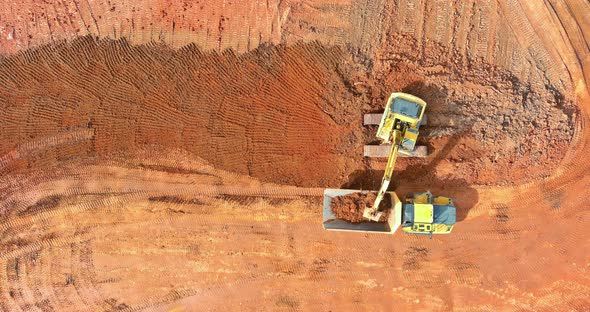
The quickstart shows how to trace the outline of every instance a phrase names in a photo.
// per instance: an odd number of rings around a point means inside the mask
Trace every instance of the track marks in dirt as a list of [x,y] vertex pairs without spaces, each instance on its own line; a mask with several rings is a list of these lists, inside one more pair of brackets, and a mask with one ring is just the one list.
[[103,296],[96,290],[94,283],[94,276],[91,241],[83,241],[71,244],[71,254],[72,258],[71,267],[71,277],[72,283],[76,288],[78,294],[83,301],[85,306],[95,309],[97,308],[97,304],[104,300]]
[[[262,220],[255,226],[233,222],[229,224],[219,214],[204,217],[200,215],[168,215],[165,209],[154,209],[152,213],[144,213],[136,216],[148,217],[142,222],[119,222],[137,214],[136,207],[143,206],[137,203],[127,202],[128,209],[121,210],[115,215],[107,211],[116,209],[112,204],[104,203],[104,208],[78,211],[69,218],[67,224],[58,225],[63,221],[63,211],[56,207],[34,214],[12,215],[23,222],[8,222],[11,226],[17,223],[24,225],[23,230],[27,228],[25,220],[46,214],[48,220],[32,222],[37,229],[50,232],[60,228],[58,235],[39,243],[31,241],[20,248],[2,254],[2,261],[10,261],[35,253],[50,254],[49,273],[34,275],[43,280],[45,274],[49,274],[50,283],[40,285],[46,295],[36,294],[36,287],[19,280],[13,288],[31,292],[33,299],[24,299],[15,303],[19,305],[46,300],[46,305],[63,308],[70,307],[87,307],[104,308],[109,306],[113,298],[117,306],[122,304],[129,310],[154,307],[199,294],[208,297],[221,295],[240,285],[266,283],[278,277],[265,274],[274,262],[265,262],[257,268],[250,268],[251,276],[240,277],[247,271],[240,271],[240,276],[236,276],[233,269],[225,267],[214,261],[207,265],[216,267],[209,272],[206,266],[201,266],[198,276],[207,276],[212,281],[217,278],[230,279],[222,285],[211,287],[212,283],[200,284],[201,278],[191,281],[193,286],[176,288],[168,294],[159,294],[149,297],[141,297],[139,301],[121,301],[121,297],[99,291],[104,287],[96,285],[98,280],[106,280],[115,272],[104,271],[105,262],[100,261],[99,279],[94,277],[96,260],[109,253],[104,247],[122,243],[117,233],[134,231],[140,233],[153,226],[162,227],[163,233],[156,235],[149,240],[155,244],[138,249],[135,239],[128,242],[132,245],[116,247],[113,252],[117,256],[122,249],[124,256],[126,252],[152,253],[165,256],[167,252],[173,253],[182,246],[173,247],[180,241],[175,237],[181,233],[197,239],[189,246],[199,245],[199,252],[190,256],[197,262],[208,261],[212,255],[218,255],[226,264],[236,257],[254,259],[277,252],[287,258],[292,257],[295,242],[286,235],[294,230],[284,226],[283,235],[274,236],[276,230],[266,221]],[[256,205],[247,197],[235,197],[235,201],[218,199],[212,194],[213,203],[207,204],[219,208],[226,206],[229,214],[235,208],[243,209],[237,214],[259,216],[261,211],[272,209],[273,217],[290,218],[284,212],[276,211],[266,202]],[[300,211],[301,199],[296,197],[295,201],[273,201],[273,205]],[[142,174],[166,174],[172,179],[180,179],[191,186],[185,177],[144,168]],[[220,247],[216,244],[230,237],[240,236],[235,245]],[[149,203],[151,198],[163,198],[156,192],[142,193],[142,199]],[[166,200],[149,204],[164,207],[171,205]],[[208,172],[204,167],[187,167],[187,170]],[[77,196],[89,196],[94,199],[96,192],[86,191]],[[206,174],[195,173],[191,175],[199,179],[208,179]],[[96,222],[111,222],[98,226],[91,225],[90,218]],[[278,249],[267,249],[269,243],[281,245]],[[184,194],[175,196],[172,201],[180,201],[176,198],[192,198]],[[115,282],[107,288],[116,289],[123,281]],[[68,196],[63,196],[60,206],[69,201]],[[309,270],[320,269],[310,262]],[[111,192],[117,192],[116,183],[111,186]],[[232,184],[244,183],[237,177]],[[74,232],[73,237],[60,235]],[[190,272],[190,267],[185,267],[182,272]],[[177,205],[192,205],[181,201]],[[36,227],[42,221],[46,227]],[[195,276],[194,272],[180,276]],[[121,170],[134,170],[122,166]],[[297,268],[288,264],[287,269]],[[53,299],[49,290],[55,294]],[[308,204],[315,207],[318,203]],[[137,238],[142,235],[130,235]],[[92,254],[88,251],[92,245]],[[319,276],[325,273],[313,273]],[[48,263],[43,259],[41,264]],[[307,270],[296,274],[304,274]]]
[[150,3],[149,6],[140,1],[113,1],[98,3],[86,0],[76,0],[71,2],[60,1],[34,2],[23,2],[17,7],[4,4],[0,6],[0,18],[3,22],[0,34],[0,45],[3,51],[14,53],[22,49],[44,44],[49,41],[56,42],[66,39],[70,40],[77,37],[87,35],[116,39],[125,37],[138,44],[153,41],[163,42],[178,47],[194,42],[201,42],[206,49],[222,49],[231,48],[243,53],[267,43],[280,43],[282,33],[290,7],[278,1],[250,1],[235,3],[211,3],[205,4],[189,1],[181,1],[170,3]]
[[404,254],[404,262],[401,269],[412,271],[410,270],[419,270],[421,267],[420,263],[427,260],[429,252],[428,248],[422,247],[409,247]]
[[[296,223],[288,216],[285,223],[275,226],[272,220],[284,218],[283,212],[313,210],[303,221],[316,219],[319,202],[310,202],[301,207],[301,198],[269,205],[267,199],[229,195],[228,199],[212,192],[203,203],[216,208],[212,214],[167,214],[165,207],[178,204],[188,211],[194,206],[188,202],[198,190],[163,193],[163,189],[145,190],[139,202],[125,202],[129,209],[121,209],[117,215],[107,212],[116,209],[107,203],[104,209],[80,211],[67,223],[81,235],[49,238],[46,245],[26,246],[10,253],[2,262],[36,253],[50,253],[52,284],[41,287],[52,289],[57,299],[52,299],[49,292],[40,301],[34,281],[20,280],[12,288],[26,288],[39,303],[44,300],[55,307],[87,306],[88,302],[105,309],[113,304],[131,311],[147,308],[156,309],[193,300],[215,300],[251,287],[274,289],[278,283],[288,284],[294,281],[319,285],[324,288],[313,288],[314,293],[332,287],[330,281],[347,286],[351,280],[360,281],[356,291],[367,291],[361,283],[374,278],[367,285],[379,285],[397,281],[397,285],[410,290],[426,283],[448,286],[448,291],[482,294],[496,286],[496,282],[484,278],[485,274],[516,282],[523,277],[519,270],[538,270],[563,258],[548,261],[536,257],[544,250],[532,243],[530,228],[525,228],[522,239],[508,241],[520,247],[507,252],[504,262],[488,259],[486,252],[501,253],[506,243],[501,234],[493,233],[496,218],[491,214],[486,222],[468,221],[458,228],[455,238],[447,243],[437,236],[432,240],[404,236],[392,241],[389,236],[358,236],[347,233],[325,232],[314,223]],[[208,172],[230,179],[224,183],[239,185],[244,182],[239,176],[216,171],[205,166],[183,164],[179,167],[196,173],[183,175],[145,168],[139,171],[132,164],[120,164],[119,170],[138,173],[175,187],[181,182],[191,186],[200,179],[209,179]],[[133,274],[142,274],[145,283],[166,287],[162,292],[134,295]],[[167,267],[174,267],[174,272],[168,271],[179,283],[173,287],[157,278],[149,279],[145,271],[154,272]],[[138,163],[168,166],[175,161],[174,157],[161,161],[138,159]],[[149,213],[137,214],[137,207],[144,207],[142,203],[158,206]],[[107,184],[103,185],[115,193],[124,183]],[[296,294],[303,306],[312,293]],[[59,209],[53,208],[56,214],[48,229],[59,223]],[[570,236],[562,243],[570,245],[579,240],[579,236]],[[521,223],[522,216],[511,219],[504,224]],[[90,226],[89,219],[105,222],[100,226]],[[149,201],[162,196],[171,196],[171,200]],[[428,293],[437,293],[441,288],[431,287]],[[507,271],[503,267],[515,263],[515,268]],[[481,239],[486,239],[486,246],[477,246]],[[298,255],[314,255],[303,261]],[[130,178],[132,174],[119,174],[122,179]],[[525,248],[530,255],[523,257],[521,248]],[[162,266],[158,259],[175,265]],[[35,272],[36,268],[27,266],[26,272]],[[24,299],[15,304],[32,304]],[[272,217],[262,218],[262,213],[270,213]],[[383,265],[399,270],[383,270]],[[554,214],[548,208],[544,214]],[[363,253],[351,252],[363,248]],[[565,248],[562,257],[568,257]],[[134,215],[139,219],[127,219]],[[32,217],[14,215],[18,218]],[[195,267],[186,265],[195,262]],[[540,220],[548,219],[543,215]]]
[[[481,203],[477,210],[484,211],[482,215],[468,218],[457,227],[451,239],[435,237],[432,241],[420,241],[414,238],[403,237],[395,240],[370,237],[350,236],[323,232],[315,222],[307,222],[279,230],[268,225],[273,217],[266,216],[260,224],[252,215],[227,217],[221,213],[214,213],[207,216],[185,215],[175,218],[166,215],[161,220],[141,222],[135,226],[124,226],[120,223],[102,228],[93,228],[94,237],[105,237],[119,228],[126,236],[148,236],[142,242],[150,240],[153,229],[159,226],[169,230],[164,236],[170,236],[172,241],[180,242],[202,236],[212,240],[190,244],[199,246],[199,255],[191,254],[192,259],[196,261],[200,257],[211,259],[213,269],[224,269],[225,265],[214,260],[226,261],[232,257],[238,257],[242,260],[253,259],[249,266],[241,268],[238,274],[227,279],[228,283],[224,285],[207,289],[199,283],[204,281],[207,273],[186,271],[196,286],[188,289],[177,288],[157,295],[146,295],[136,300],[137,305],[133,305],[127,301],[132,295],[122,299],[112,294],[102,293],[105,299],[103,308],[113,307],[134,310],[142,308],[162,308],[159,304],[170,303],[170,308],[174,308],[176,303],[181,304],[194,305],[207,299],[231,308],[249,304],[255,310],[261,303],[241,300],[245,297],[256,298],[260,293],[250,293],[251,288],[257,290],[263,289],[272,294],[272,301],[263,301],[272,304],[277,303],[276,298],[281,298],[283,288],[295,285],[298,289],[289,293],[291,297],[282,301],[286,306],[297,301],[302,309],[307,309],[309,302],[326,303],[325,294],[331,292],[340,296],[329,303],[334,304],[346,304],[351,302],[349,298],[358,298],[359,293],[371,303],[391,303],[390,290],[378,288],[373,291],[351,287],[350,280],[371,280],[379,287],[380,283],[387,285],[396,284],[410,288],[400,292],[400,299],[414,300],[419,298],[422,303],[427,302],[434,304],[442,303],[467,308],[481,306],[484,299],[486,303],[494,302],[489,309],[535,310],[569,308],[587,311],[588,303],[585,297],[588,292],[587,281],[581,264],[585,261],[584,254],[576,251],[588,249],[586,235],[589,214],[584,210],[584,192],[587,188],[589,181],[585,174],[588,166],[585,155],[587,136],[583,125],[587,123],[587,115],[578,129],[575,152],[566,167],[562,167],[559,174],[542,182],[508,189],[484,189],[480,191]],[[38,173],[25,172],[21,158],[7,167],[15,177],[8,178],[4,175],[0,177],[0,181],[8,181],[3,188],[2,199],[7,198],[0,206],[9,209],[25,209],[46,197],[52,195],[49,189],[61,187],[59,183],[47,183],[52,181],[71,179],[71,184],[66,184],[64,188],[73,187],[80,184],[84,179],[92,179],[105,184],[105,188],[97,187],[90,188],[93,192],[104,191],[105,196],[110,196],[107,189],[130,185],[145,192],[141,194],[141,203],[154,204],[153,214],[165,211],[167,206],[191,206],[184,201],[205,194],[222,207],[227,204],[231,208],[246,206],[249,212],[256,211],[256,215],[265,209],[277,209],[281,202],[268,206],[261,202],[270,200],[256,200],[260,194],[277,194],[293,192],[295,194],[310,194],[300,190],[254,187],[246,191],[240,190],[243,181],[237,182],[235,187],[223,187],[217,184],[209,185],[214,179],[208,180],[202,184],[195,184],[192,176],[207,176],[198,172],[170,169],[171,168],[186,168],[179,162],[166,163],[164,167],[139,167],[145,176],[139,177],[130,174],[102,180],[106,177],[103,172],[94,176],[81,171],[96,173],[97,166],[90,166],[86,163],[72,164],[84,169],[65,174],[55,173],[37,181]],[[473,55],[480,56],[487,54],[488,58],[485,63],[498,63],[526,85],[515,93],[521,95],[519,105],[529,106],[535,103],[528,93],[527,79],[535,71],[535,67],[553,67],[552,63],[537,62],[536,60],[543,57],[542,47],[528,36],[543,36],[544,32],[535,29],[536,34],[526,30],[523,37],[514,39],[510,33],[518,33],[520,25],[510,24],[514,20],[510,14],[523,14],[521,9],[526,9],[526,4],[508,1],[500,3],[501,7],[496,9],[500,14],[500,18],[487,20],[485,15],[495,9],[484,7],[491,2],[481,2],[467,3],[460,16],[453,16],[449,22],[461,27],[470,28],[474,31],[464,36],[458,34],[461,40],[456,41],[464,50],[456,51],[452,48],[451,60],[459,54],[462,61]],[[77,283],[69,269],[70,260],[68,256],[68,246],[61,248],[59,244],[50,244],[39,249],[42,253],[51,252],[52,261],[42,269],[49,271],[52,266],[55,284],[44,282],[42,289],[58,292],[57,300],[49,295],[38,303],[48,302],[58,308],[83,306],[85,301],[91,300],[87,295],[92,292],[92,283],[84,282],[83,296],[79,296],[73,285]],[[421,262],[418,271],[407,272],[401,280],[396,272],[403,264],[404,253],[385,253],[384,250],[407,250],[410,245],[414,246],[419,243],[428,249],[428,261]],[[445,38],[449,34],[436,32],[447,27],[436,27],[435,33],[429,32],[430,13],[438,13],[438,8],[428,13],[430,3],[420,2],[427,5],[417,7],[425,10],[423,31],[418,32],[419,27],[413,28],[415,32],[423,34],[417,44],[421,46],[421,56],[426,55],[427,40],[423,37]],[[7,300],[0,300],[3,310],[17,310],[20,305],[34,309],[35,304],[24,300],[20,296],[18,303],[11,299],[2,286],[8,284],[6,274],[0,274],[0,289]],[[45,156],[38,158],[27,156],[23,158],[35,168],[49,168],[62,163],[63,155],[59,157]],[[46,223],[59,224],[59,219],[54,217],[61,214],[60,208],[64,203],[60,201],[60,207],[48,208],[32,216],[40,215],[45,217],[36,219],[33,225],[50,218],[55,221]],[[49,130],[53,127],[52,112],[39,108],[31,113],[37,118],[43,119],[42,129]],[[21,289],[23,284],[36,284],[29,279],[35,274],[35,268],[29,269],[29,265],[20,272],[28,276],[13,283],[14,289]],[[104,61],[105,70],[98,66],[89,70],[110,75],[117,74],[116,61],[109,59]],[[166,116],[161,119],[166,122],[175,118],[185,123],[191,121],[180,114],[171,114],[168,107],[158,108],[157,114]],[[79,150],[68,143],[60,145],[72,149],[65,155],[86,155],[94,153],[90,144]],[[332,106],[325,103],[321,108],[332,122],[338,123],[338,116],[333,116],[339,102],[334,100]],[[428,75],[443,77],[446,73],[431,60],[427,60]],[[391,264],[391,270],[383,270],[368,265],[355,267],[356,260],[365,262],[384,263]],[[458,144],[458,152],[450,156],[465,159],[479,156]],[[268,252],[270,245],[291,258],[273,258],[278,253],[257,257],[254,252]],[[298,274],[318,268],[313,284],[304,284],[308,279]],[[149,58],[138,66],[148,66],[155,61],[168,60],[166,53]],[[111,241],[93,248],[92,258],[99,258]],[[154,103],[172,96],[167,90],[157,89],[163,95],[154,95],[150,101]],[[443,258],[440,251],[448,246],[456,246],[455,255]],[[113,211],[119,212],[114,206],[106,209],[97,209],[99,218],[105,218]],[[352,307],[358,309],[371,308],[364,301],[356,300],[344,309]],[[151,261],[156,255],[166,254],[167,249],[163,248],[144,258],[142,263]],[[127,122],[136,122],[117,120],[116,133],[124,133]],[[180,267],[184,262],[182,257],[175,255],[168,263]],[[92,26],[92,18],[83,6],[81,10],[90,29]],[[151,90],[151,84],[139,82],[138,93]],[[13,230],[27,231],[31,220],[22,222]],[[115,242],[116,247],[134,246],[138,242],[129,243],[122,239]],[[210,281],[219,281],[218,278],[226,278],[224,273],[209,273]],[[162,131],[168,134],[174,133],[163,125],[148,130],[153,132]],[[308,208],[316,212],[315,216],[307,216],[306,221],[317,220],[317,202]],[[240,246],[230,248],[223,242],[235,239],[240,241]],[[14,118],[16,123],[26,122],[27,113],[21,113]],[[188,185],[184,188],[177,188],[179,181],[173,177],[185,179]],[[34,287],[29,287],[29,294],[37,301],[39,296]],[[487,31],[491,34],[508,34],[486,41]],[[474,98],[468,101],[464,99],[454,104],[466,105],[479,100]],[[23,259],[27,249],[21,252],[13,252],[8,254]],[[229,123],[239,123],[226,114],[219,114]],[[0,150],[0,154],[8,153],[14,148],[14,144]],[[501,118],[490,122],[504,124],[513,120]],[[115,291],[124,289],[114,282],[108,286]],[[159,36],[157,28],[151,28],[148,36]],[[446,285],[440,288],[425,288],[421,286],[434,284]],[[492,86],[492,92],[504,91],[504,86]],[[72,216],[90,213],[90,210],[78,210]],[[552,19],[545,19],[542,24],[554,27]],[[34,72],[44,79],[51,78],[42,71]],[[585,4],[573,9],[577,13],[584,12]],[[48,236],[41,241],[56,242],[55,237]],[[151,124],[160,117],[145,116]],[[145,283],[151,274],[143,274],[139,277]],[[190,111],[191,103],[182,103],[181,107]],[[130,201],[123,204],[132,208],[136,206],[136,202]],[[506,199],[506,207],[488,203],[501,202]],[[65,66],[59,69],[65,75],[71,75]],[[113,97],[119,102],[125,96],[120,93]],[[207,247],[215,247],[219,254],[207,254],[212,248]],[[371,30],[373,25],[362,29],[368,33],[365,38],[373,35],[366,30]],[[472,176],[470,173],[479,171],[464,171],[459,175]],[[559,92],[566,91],[567,87],[554,86]],[[316,264],[314,259],[324,259],[330,261],[322,265],[321,260]],[[487,72],[483,71],[475,79],[485,78]],[[380,107],[384,101],[379,99],[372,103]],[[227,160],[236,166],[241,164],[239,160]],[[76,227],[85,228],[86,223],[72,224]],[[412,293],[410,289],[420,287],[420,293]],[[185,88],[179,88],[180,97],[184,96]],[[544,85],[546,81],[535,79],[537,84]],[[322,12],[328,12],[334,7],[324,7]],[[26,184],[36,180],[42,188],[36,189],[37,183]],[[467,245],[476,247],[466,250],[460,248]],[[547,74],[548,80],[553,83],[554,76]],[[224,137],[222,131],[217,131],[215,136]],[[158,143],[158,138],[149,138],[150,142]],[[31,216],[21,216],[13,215],[14,218],[20,217],[24,220]],[[83,265],[72,262],[80,271]],[[86,85],[92,85],[92,79],[87,78]],[[100,93],[95,90],[93,94],[97,100]],[[231,134],[240,135],[239,130],[232,130]],[[543,150],[543,144],[537,144],[535,148]],[[160,266],[148,272],[156,272],[164,266]],[[197,225],[203,225],[195,232],[191,232]],[[377,298],[370,298],[372,293],[379,293]],[[68,241],[77,242],[76,237],[70,237]],[[396,304],[403,305],[403,300],[395,300]],[[311,31],[314,26],[309,23],[306,27]],[[441,267],[437,266],[438,261],[447,265]],[[169,176],[173,178],[163,181],[163,176]],[[448,294],[448,297],[438,297],[441,293]],[[467,19],[464,21],[456,21],[457,17]],[[539,16],[524,10],[532,17]],[[441,17],[449,14],[441,10]],[[113,109],[104,115],[116,113]],[[177,140],[175,136],[170,135],[170,140]],[[498,30],[492,29],[495,21]],[[379,21],[386,26],[389,21]],[[159,199],[150,203],[149,198]],[[101,33],[109,32],[101,27]],[[21,103],[17,97],[13,103]],[[192,138],[190,144],[198,144]],[[244,278],[240,274],[252,274]],[[109,276],[106,280],[118,280]],[[447,309],[445,305],[440,304],[441,309]],[[313,21],[321,20],[321,18],[314,17]],[[260,264],[258,268],[254,267],[253,263]],[[227,250],[232,256],[223,254]],[[13,123],[7,129],[15,128]],[[65,192],[67,198],[72,192]],[[77,195],[89,196],[83,192]],[[137,167],[135,163],[127,167]],[[37,194],[27,194],[36,190]],[[94,15],[99,16],[97,11],[93,11]],[[63,261],[63,264],[50,264]],[[452,9],[460,3],[455,2]],[[407,309],[416,308],[414,304]],[[251,228],[252,224],[261,225]],[[76,118],[66,117],[70,121]],[[444,184],[450,181],[438,181]],[[56,211],[51,214],[44,211]],[[565,235],[562,229],[568,229]],[[373,13],[366,13],[370,18]],[[109,174],[114,174],[111,167]],[[82,6],[88,5],[78,1]],[[149,80],[148,76],[140,78]],[[564,13],[558,10],[559,16]],[[32,128],[26,131],[35,132]],[[575,3],[571,0],[567,5]],[[28,140],[25,133],[23,139]],[[566,145],[562,150],[570,148]],[[272,151],[279,150],[268,147]],[[130,278],[119,281],[133,280]],[[529,23],[524,18],[523,23]],[[446,170],[456,170],[451,167]],[[76,188],[76,193],[82,189]],[[504,192],[514,192],[509,195]],[[210,22],[217,23],[217,19]],[[74,76],[67,76],[69,80]],[[199,181],[206,181],[201,177]],[[230,67],[228,71],[235,70]],[[90,186],[82,183],[84,187]],[[101,204],[111,205],[107,202]],[[441,111],[446,110],[441,106]],[[91,104],[97,106],[103,104]],[[174,235],[186,235],[180,237]],[[506,18],[508,23],[503,22]]]
[[[70,150],[75,155],[65,154],[68,148],[58,149],[29,163],[48,166],[62,158],[123,153],[148,145],[183,148],[225,169],[267,181],[310,186],[331,183],[337,180],[358,155],[340,154],[335,151],[343,146],[355,149],[360,147],[361,141],[343,142],[343,137],[359,125],[351,125],[350,121],[360,117],[360,108],[340,103],[352,96],[339,77],[337,67],[347,56],[338,48],[327,48],[318,44],[301,44],[290,47],[267,47],[239,56],[230,51],[222,53],[206,53],[191,45],[175,51],[163,46],[148,45],[132,47],[125,41],[98,41],[85,37],[68,44],[46,46],[9,59],[0,65],[0,81],[15,88],[12,93],[0,96],[0,104],[5,112],[2,116],[2,146],[10,159],[10,147],[24,137],[33,138],[55,135],[72,126],[82,126],[90,128],[70,135],[70,140],[92,136],[91,145],[81,150]],[[25,126],[17,128],[9,127],[15,116],[28,115]],[[308,166],[313,159],[315,169]]]
[[[14,149],[4,154],[0,157],[0,172],[4,171],[11,163],[19,160],[25,158],[32,156],[50,148],[59,146],[63,148],[67,145],[85,141],[92,139],[94,135],[94,130],[85,128],[84,129],[66,130],[56,134],[38,138],[28,141],[23,144],[19,145]],[[9,130],[11,117],[3,116],[1,119],[5,121],[6,126],[6,131],[14,133],[11,130],[19,131],[18,128]],[[11,143],[7,142],[3,142],[4,147]],[[13,138],[17,140],[19,138]]]
[[[546,81],[542,72],[538,71],[525,80],[521,80],[511,72],[485,62],[484,57],[467,55],[463,58],[457,56],[456,52],[432,41],[425,41],[409,36],[394,33],[387,35],[390,43],[383,46],[379,57],[374,66],[374,81],[379,82],[372,91],[386,98],[390,90],[400,90],[422,97],[428,104],[428,126],[423,128],[421,141],[435,151],[442,150],[431,160],[438,176],[453,179],[465,178],[469,184],[504,184],[532,180],[548,176],[550,171],[555,168],[564,155],[563,151],[573,136],[576,111],[575,101],[571,95],[562,93]],[[421,176],[430,173],[420,172],[414,176]],[[383,104],[372,106],[376,111]]]
[[33,214],[47,209],[52,209],[58,206],[60,202],[60,196],[58,195],[50,195],[39,200],[34,204],[30,206],[29,206],[24,210],[17,213],[20,216],[29,214]]

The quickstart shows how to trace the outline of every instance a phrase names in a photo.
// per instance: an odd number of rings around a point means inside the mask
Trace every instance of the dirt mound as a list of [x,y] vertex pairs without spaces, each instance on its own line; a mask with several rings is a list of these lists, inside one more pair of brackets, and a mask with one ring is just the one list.
[[[364,209],[373,205],[377,195],[376,191],[366,193],[355,193],[334,197],[330,205],[330,207],[338,219],[346,220],[353,223],[368,222],[373,222],[364,218],[363,215]],[[382,214],[378,222],[386,222],[389,216],[391,207],[391,196],[386,193],[380,205],[380,210]]]

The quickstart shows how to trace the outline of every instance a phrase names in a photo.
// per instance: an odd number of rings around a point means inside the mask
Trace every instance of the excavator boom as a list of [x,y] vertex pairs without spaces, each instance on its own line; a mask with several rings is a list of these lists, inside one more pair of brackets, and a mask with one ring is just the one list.
[[392,134],[393,138],[393,143],[391,146],[391,150],[382,180],[382,182],[375,201],[372,207],[367,209],[363,213],[363,217],[375,221],[379,221],[381,214],[378,210],[380,204],[390,184],[398,154],[401,138],[402,137],[401,130],[395,129]]
[[391,149],[380,188],[373,206],[365,208],[363,213],[363,217],[375,221],[379,221],[381,214],[379,211],[379,206],[388,188],[391,181],[394,168],[400,149],[407,153],[413,152],[418,134],[418,130],[423,116],[426,103],[420,99],[411,95],[400,93],[393,93],[388,102],[376,136],[386,143],[391,143]]

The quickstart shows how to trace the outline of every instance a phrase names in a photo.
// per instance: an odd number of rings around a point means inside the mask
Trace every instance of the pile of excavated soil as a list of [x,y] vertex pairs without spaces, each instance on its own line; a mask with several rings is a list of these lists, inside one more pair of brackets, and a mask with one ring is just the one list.
[[[348,221],[352,223],[373,222],[363,217],[364,209],[373,205],[377,194],[376,192],[362,193],[358,192],[340,196],[334,197],[330,205],[331,209],[337,217],[339,219]],[[380,205],[379,210],[383,212],[378,222],[387,222],[392,205],[391,204],[391,196],[386,193]]]

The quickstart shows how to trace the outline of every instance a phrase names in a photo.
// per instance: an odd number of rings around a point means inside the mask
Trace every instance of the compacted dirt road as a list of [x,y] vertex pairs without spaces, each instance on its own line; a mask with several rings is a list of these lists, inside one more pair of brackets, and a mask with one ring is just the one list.
[[[34,1],[0,5],[0,309],[4,311],[162,311],[305,310],[338,311],[586,311],[590,310],[589,210],[590,94],[590,3],[580,0],[534,2],[524,1],[323,1],[159,2],[133,1]],[[374,142],[375,129],[362,127],[362,114],[379,111],[394,90],[415,94],[428,102],[428,125],[421,133],[420,143],[429,146],[427,159],[399,159],[394,185],[398,193],[427,190],[457,199],[459,221],[451,235],[431,238],[398,233],[393,236],[323,231],[321,222],[323,188],[377,189],[385,161],[362,159],[362,145]]]

